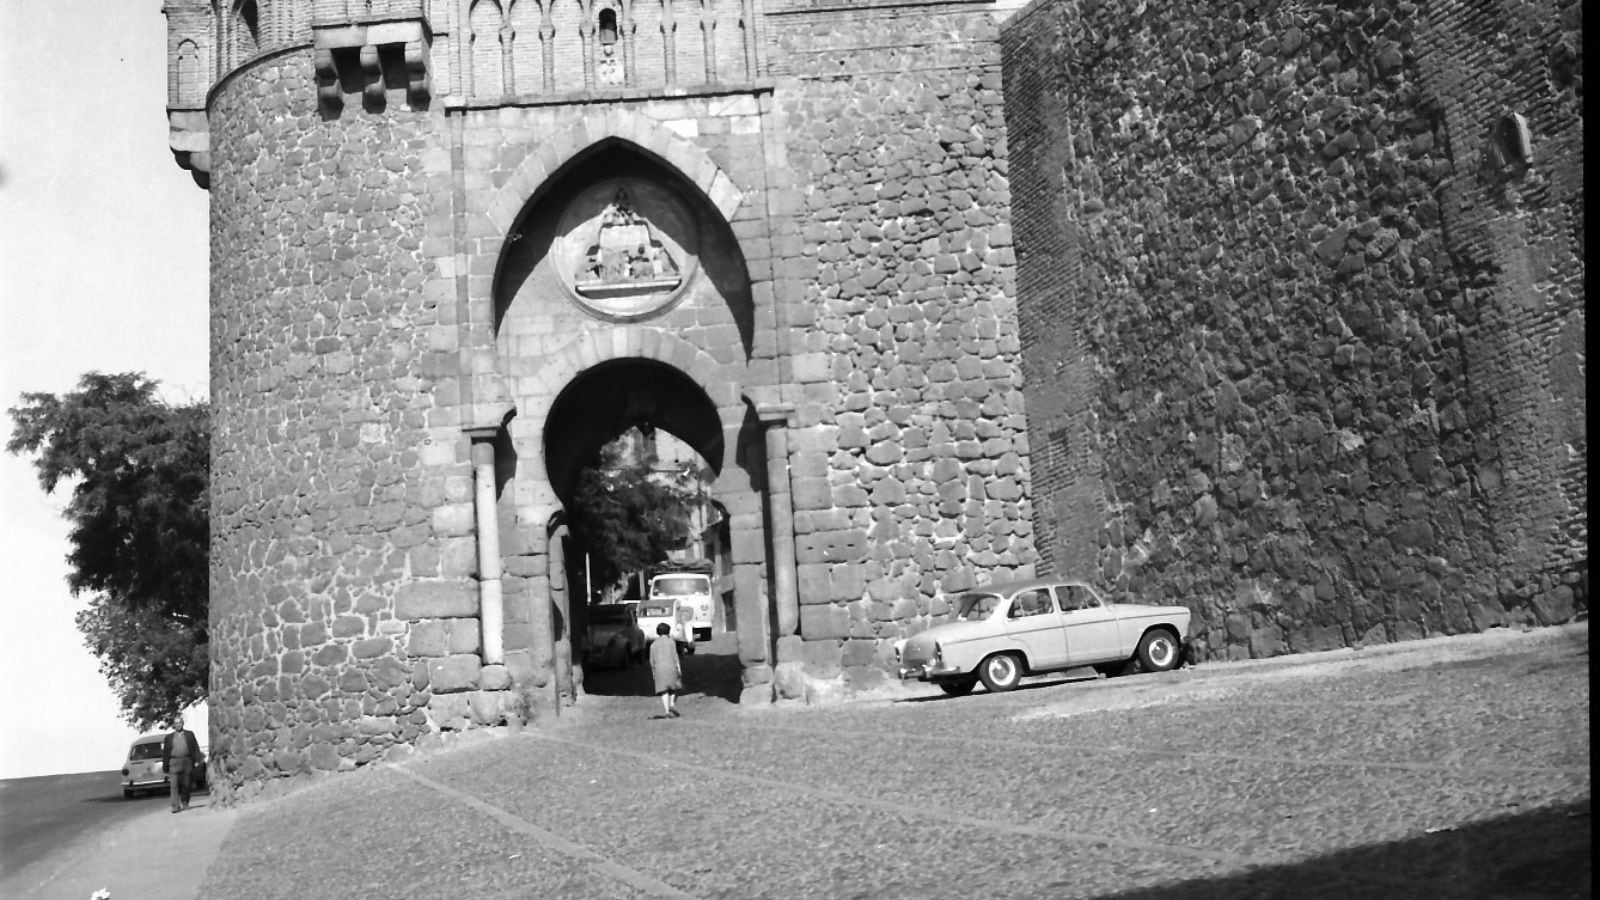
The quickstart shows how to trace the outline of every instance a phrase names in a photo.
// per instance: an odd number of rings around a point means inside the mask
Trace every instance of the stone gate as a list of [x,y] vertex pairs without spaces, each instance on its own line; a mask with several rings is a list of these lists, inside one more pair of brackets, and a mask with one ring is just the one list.
[[999,20],[1012,3],[773,0],[169,0],[171,143],[177,158],[212,195],[213,765],[222,791],[246,796],[277,776],[354,768],[455,731],[558,714],[572,677],[562,512],[578,465],[597,445],[633,423],[664,428],[694,448],[714,476],[710,491],[728,517],[744,703],[878,684],[893,640],[942,611],[942,594],[988,578],[1031,574],[1034,560],[1000,85]]

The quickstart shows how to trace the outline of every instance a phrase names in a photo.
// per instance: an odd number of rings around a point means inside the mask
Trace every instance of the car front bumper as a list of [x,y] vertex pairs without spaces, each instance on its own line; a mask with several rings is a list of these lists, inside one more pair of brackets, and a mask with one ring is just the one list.
[[916,680],[928,682],[954,680],[964,676],[965,672],[960,668],[930,661],[919,663],[914,663],[900,666],[898,670],[900,680]]

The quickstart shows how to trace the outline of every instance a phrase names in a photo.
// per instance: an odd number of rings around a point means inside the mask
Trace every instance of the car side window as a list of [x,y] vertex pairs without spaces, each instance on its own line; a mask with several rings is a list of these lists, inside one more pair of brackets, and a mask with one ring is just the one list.
[[1089,609],[1095,606],[1093,595],[1084,587],[1080,585],[1068,585],[1061,588],[1063,611],[1068,612]]
[[1044,590],[1030,590],[1018,594],[1014,599],[1010,611],[1010,618],[1019,618],[1037,615],[1050,611],[1051,607],[1051,602],[1048,592]]

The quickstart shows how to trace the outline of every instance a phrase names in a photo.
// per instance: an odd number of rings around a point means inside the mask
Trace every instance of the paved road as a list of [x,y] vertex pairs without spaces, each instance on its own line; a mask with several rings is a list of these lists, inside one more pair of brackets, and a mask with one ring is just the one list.
[[558,724],[332,780],[243,810],[198,895],[209,898],[642,898],[953,898],[979,895],[1063,898],[1573,897],[1591,895],[1587,624],[1526,634],[1511,632],[1110,680],[1040,682],[1010,694],[947,698],[927,690],[837,707],[746,710],[706,693],[684,699],[684,720],[650,720],[654,699],[623,694],[589,697]]
[[[232,813],[206,815],[209,799],[204,792],[196,793],[192,810],[180,816],[171,815],[166,794],[146,794],[132,800],[123,799],[118,771],[8,780],[0,783],[0,898],[11,900],[86,900],[95,889],[116,886],[115,900],[184,900],[195,895],[206,865],[225,835]],[[199,853],[202,869],[195,871],[191,859]]]
[[139,812],[145,803],[123,801],[118,771],[20,778],[0,781],[0,879],[15,873],[20,867],[39,860],[66,841],[98,830],[115,827]]

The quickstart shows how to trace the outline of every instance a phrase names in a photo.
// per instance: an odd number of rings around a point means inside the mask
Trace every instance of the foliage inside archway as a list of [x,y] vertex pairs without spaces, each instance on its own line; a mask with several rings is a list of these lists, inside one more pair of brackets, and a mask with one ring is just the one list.
[[632,430],[600,448],[580,471],[568,510],[568,521],[572,536],[590,555],[590,592],[611,588],[627,576],[668,559],[670,552],[687,547],[691,537],[691,513],[698,501],[698,470],[692,465],[662,467],[648,442],[637,440],[638,430]]

